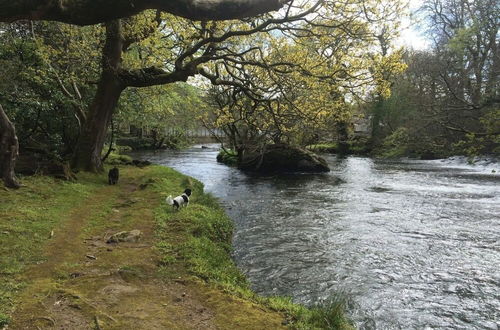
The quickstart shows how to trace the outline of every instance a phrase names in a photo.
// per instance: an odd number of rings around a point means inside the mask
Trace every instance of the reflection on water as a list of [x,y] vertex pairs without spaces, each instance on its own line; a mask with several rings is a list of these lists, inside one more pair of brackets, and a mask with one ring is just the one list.
[[500,170],[499,163],[484,163],[474,167],[457,161],[384,161],[358,157],[339,158],[327,156],[332,172],[317,175],[251,176],[215,162],[217,148],[202,149],[198,146],[186,151],[150,153],[140,153],[142,158],[173,167],[204,182],[206,190],[219,197],[236,225],[234,240],[236,262],[252,283],[255,291],[267,295],[284,295],[293,297],[294,301],[307,304],[319,302],[341,292],[352,301],[350,309],[352,317],[360,328],[395,329],[447,328],[500,329],[500,175],[491,172]]

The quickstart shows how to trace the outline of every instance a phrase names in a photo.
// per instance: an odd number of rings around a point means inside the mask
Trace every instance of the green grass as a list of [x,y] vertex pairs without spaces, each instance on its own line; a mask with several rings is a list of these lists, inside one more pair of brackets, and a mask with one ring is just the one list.
[[6,315],[2,313],[0,313],[0,327],[2,327],[8,324],[9,322],[9,317]]
[[190,275],[201,279],[225,291],[285,314],[291,326],[296,329],[353,329],[345,315],[344,310],[345,302],[341,299],[333,299],[323,304],[309,308],[293,303],[290,298],[282,297],[264,297],[256,295],[250,288],[248,281],[235,264],[231,257],[232,248],[231,243],[233,228],[233,222],[225,213],[216,199],[209,194],[203,193],[203,185],[192,178],[189,185],[184,181],[169,176],[171,170],[165,168],[162,182],[154,187],[159,192],[163,192],[179,183],[178,190],[182,192],[187,186],[194,190],[189,206],[181,211],[173,211],[169,206],[161,206],[155,211],[157,224],[156,232],[159,241],[156,247],[162,256],[164,263],[162,273],[169,278],[181,275],[172,273],[172,266],[176,263],[185,264]]
[[[368,145],[368,141],[364,138],[359,138],[348,141],[349,147],[347,151],[348,154],[361,155],[365,155],[369,153]],[[307,146],[306,149],[318,153],[339,153],[339,145],[335,142],[324,142],[326,143],[321,143]]]
[[66,213],[76,204],[91,193],[97,186],[97,180],[92,180],[86,184],[63,182],[47,177],[36,176],[23,179],[23,187],[14,191],[7,191],[0,189],[0,245],[0,323],[5,322],[14,305],[14,298],[17,292],[23,288],[25,284],[20,276],[27,266],[43,261],[40,251],[42,246],[50,239],[51,232],[57,228]]
[[[155,217],[156,250],[159,255],[158,274],[167,280],[187,276],[203,281],[213,287],[259,305],[284,314],[293,329],[352,329],[343,312],[343,302],[338,300],[325,305],[308,308],[293,303],[290,298],[276,297],[261,297],[252,292],[248,282],[231,258],[233,223],[213,196],[203,192],[203,183],[180,174],[172,169],[158,166],[151,166],[146,169],[128,167],[129,175],[134,175],[134,182],[149,182],[147,189],[154,191],[154,199],[141,201],[147,206],[153,205]],[[25,285],[22,274],[31,265],[44,261],[42,254],[44,245],[50,240],[51,230],[57,235],[59,227],[73,208],[106,184],[106,176],[80,173],[78,182],[64,182],[45,177],[23,178],[24,187],[16,191],[7,191],[0,189],[0,270],[0,326],[7,324],[18,293]],[[84,232],[102,232],[103,219],[112,218],[114,206],[128,202],[128,195],[113,194],[100,201],[102,208],[91,215],[83,229]],[[176,212],[164,203],[157,204],[167,196],[179,194],[187,187],[194,191],[189,206]],[[119,269],[124,276],[140,278],[142,270],[134,266]],[[68,270],[79,266],[66,262],[59,266],[61,282],[68,276]],[[133,225],[134,217],[127,217],[128,207],[120,207],[126,227]],[[147,198],[145,194],[135,198]],[[225,302],[230,305],[238,302]]]

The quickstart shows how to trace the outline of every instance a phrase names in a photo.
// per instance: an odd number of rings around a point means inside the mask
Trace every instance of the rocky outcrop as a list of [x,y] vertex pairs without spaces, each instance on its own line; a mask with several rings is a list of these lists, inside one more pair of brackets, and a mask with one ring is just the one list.
[[327,162],[321,157],[309,151],[299,148],[281,144],[267,145],[261,153],[249,154],[243,156],[239,166],[240,169],[264,173],[297,172],[318,173],[330,171]]

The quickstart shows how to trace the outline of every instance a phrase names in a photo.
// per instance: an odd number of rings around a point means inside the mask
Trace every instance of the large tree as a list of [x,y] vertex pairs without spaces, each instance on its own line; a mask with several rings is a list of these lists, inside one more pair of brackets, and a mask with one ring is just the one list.
[[[265,148],[269,142],[305,145],[325,134],[324,139],[338,134],[342,140],[346,139],[348,125],[351,121],[353,104],[374,89],[382,95],[388,95],[390,86],[387,77],[404,69],[398,52],[391,52],[391,46],[387,43],[385,52],[381,54],[377,46],[381,37],[394,30],[397,21],[396,16],[400,14],[398,2],[394,1],[381,11],[379,2],[366,1],[362,3],[355,1],[347,1],[340,4],[336,2],[336,11],[319,9],[319,19],[302,23],[296,23],[293,30],[285,31],[281,34],[271,34],[260,40],[268,47],[258,54],[247,53],[235,62],[216,62],[215,74],[204,73],[216,87],[211,89],[216,112],[204,120],[207,127],[223,129],[230,140],[240,160],[245,152],[252,154]],[[255,41],[249,40],[253,46]]]
[[[117,0],[113,1],[79,0],[58,1],[48,0],[34,0],[12,1],[0,0],[0,22],[11,22],[24,19],[33,20],[50,20],[79,25],[87,25],[99,23],[133,15],[148,9],[156,9],[194,20],[216,20],[249,17],[281,8],[284,2],[280,0],[170,0]],[[102,95],[108,93],[119,94],[123,89],[109,72],[110,68],[117,67],[120,58],[116,56],[117,46],[122,44],[120,33],[120,21],[108,23],[108,39],[103,58],[107,56],[110,62],[105,64],[95,100],[103,100]],[[2,169],[2,178],[7,186],[18,187],[14,174],[15,161],[17,157],[17,138],[12,124],[2,109],[0,119],[0,127],[2,127],[2,139],[10,141],[15,138],[15,145],[9,142],[0,144],[0,169]],[[91,114],[95,114],[96,105],[91,106]],[[107,123],[109,114],[101,118]],[[10,147],[16,145],[15,151]],[[116,103],[107,105],[114,107]],[[86,119],[86,123],[92,122]]]
[[[106,42],[103,49],[102,62],[102,71],[95,97],[89,109],[87,117],[73,161],[74,168],[90,171],[102,171],[101,155],[108,126],[121,94],[127,87],[146,87],[184,81],[197,74],[205,75],[217,83],[216,72],[212,72],[209,63],[219,61],[233,65],[239,62],[243,55],[250,53],[260,54],[264,48],[247,42],[244,47],[240,47],[241,38],[253,36],[258,40],[257,34],[268,34],[272,31],[293,31],[299,22],[310,22],[314,17],[308,16],[324,5],[323,1],[317,1],[311,7],[306,4],[290,6],[288,10],[273,14],[269,14],[252,20],[223,22],[196,22],[170,17],[163,17],[157,12],[148,12],[131,18],[106,22]],[[257,60],[249,64],[259,67],[266,64]],[[318,13],[316,19],[322,18]]]
[[372,126],[382,149],[394,149],[387,155],[400,156],[404,154],[421,155],[428,157],[445,156],[453,154],[469,154],[499,152],[500,141],[500,4],[493,0],[453,1],[449,0],[426,0],[422,11],[427,15],[427,23],[434,42],[429,50],[414,52],[409,50],[405,56],[405,61],[408,65],[408,70],[394,79],[394,94],[390,99],[381,103],[377,101],[372,108],[373,118],[381,124]]

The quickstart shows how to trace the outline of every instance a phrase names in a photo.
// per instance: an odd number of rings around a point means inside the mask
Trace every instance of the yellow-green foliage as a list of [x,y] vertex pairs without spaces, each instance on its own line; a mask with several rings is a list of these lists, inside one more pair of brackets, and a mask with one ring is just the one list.
[[[317,11],[325,13],[310,19],[317,24],[296,23],[296,28],[302,31],[286,38],[278,33],[258,34],[239,39],[239,47],[248,48],[253,46],[266,48],[261,53],[253,52],[245,53],[245,61],[262,61],[268,64],[274,64],[271,68],[264,66],[245,67],[245,73],[248,77],[249,85],[254,85],[267,92],[258,91],[257,95],[264,94],[268,103],[255,105],[252,100],[240,94],[231,94],[235,99],[227,104],[218,102],[215,112],[215,119],[206,117],[205,122],[212,120],[214,127],[238,130],[238,136],[246,136],[250,138],[261,137],[267,133],[270,136],[285,136],[285,141],[290,141],[306,132],[316,132],[321,129],[327,129],[333,123],[345,123],[351,120],[351,109],[356,100],[374,91],[385,98],[390,95],[390,77],[406,69],[401,60],[402,51],[387,52],[391,47],[390,43],[384,44],[386,51],[380,51],[380,40],[373,37],[382,32],[386,41],[394,38],[402,8],[401,3],[395,0],[391,6],[381,6],[379,1],[347,1],[339,2],[325,1]],[[228,79],[234,76],[234,72],[229,72],[225,66],[216,64],[217,71]],[[235,141],[239,143],[248,143],[248,141]],[[254,134],[246,134],[249,129]]]
[[490,153],[495,154],[500,154],[500,136],[498,133],[500,130],[500,109],[494,109],[490,111],[480,119],[481,124],[484,126],[485,134],[481,134],[467,133],[464,139],[454,144],[453,147],[458,154],[466,154],[471,160],[477,155]]
[[338,149],[338,144],[333,142],[329,143],[325,143],[315,144],[307,146],[307,149],[313,151],[313,152],[324,153],[332,153],[337,151]]
[[227,165],[237,165],[237,161],[238,161],[236,152],[232,150],[221,150],[217,156],[217,161],[223,163]]
[[382,157],[387,158],[401,157],[407,155],[408,149],[408,144],[410,139],[408,131],[406,128],[401,127],[396,130],[390,135],[384,139],[382,148],[383,152],[381,154]]

